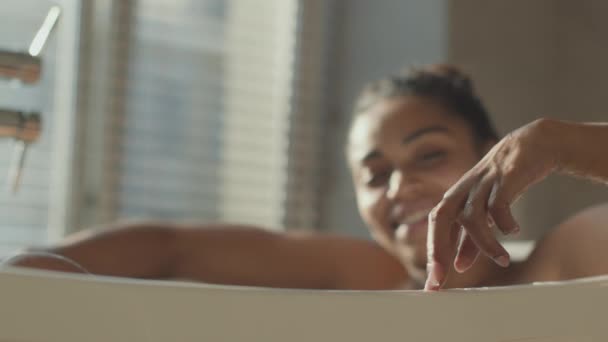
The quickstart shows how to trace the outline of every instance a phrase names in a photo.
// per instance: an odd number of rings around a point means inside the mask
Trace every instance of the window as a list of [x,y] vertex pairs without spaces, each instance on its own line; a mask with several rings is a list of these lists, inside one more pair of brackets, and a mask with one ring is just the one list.
[[317,221],[318,163],[322,97],[324,42],[324,21],[315,15],[323,10],[322,1],[274,0],[183,0],[177,1],[144,0],[98,3],[84,9],[85,35],[90,38],[83,45],[83,75],[81,79],[79,112],[87,118],[81,129],[81,198],[74,203],[80,207],[72,229],[122,218],[156,218],[160,219],[243,222],[279,229],[289,226],[313,228]]
[[[0,191],[0,256],[26,245],[46,243],[73,231],[123,218],[151,218],[175,220],[225,221],[256,224],[275,229],[294,227],[315,228],[317,221],[319,164],[324,78],[325,39],[328,20],[323,0],[187,0],[93,1],[59,0],[62,11],[60,21],[43,53],[43,77],[39,84],[27,87],[0,80],[0,108],[42,112],[43,135],[28,151],[22,187],[16,197]],[[0,49],[25,50],[52,3],[46,0],[24,0],[6,7],[0,15]],[[11,141],[0,141],[6,152],[0,155],[0,176],[8,167]]]

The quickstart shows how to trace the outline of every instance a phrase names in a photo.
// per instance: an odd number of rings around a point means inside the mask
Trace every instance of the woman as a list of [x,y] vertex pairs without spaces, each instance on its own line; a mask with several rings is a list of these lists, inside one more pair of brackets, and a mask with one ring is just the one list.
[[[432,208],[440,201],[445,191],[476,163],[498,140],[497,134],[491,124],[487,112],[475,94],[469,79],[453,67],[441,66],[432,66],[427,68],[383,80],[371,85],[365,90],[357,104],[347,150],[357,196],[358,208],[374,239],[387,251],[398,258],[406,269],[410,288],[421,288],[426,276],[426,253],[427,217]],[[485,285],[490,275],[485,272],[488,265],[482,264],[483,274],[472,276],[474,272],[453,281],[449,286],[467,287]]]
[[[125,224],[111,228],[86,231],[71,237],[58,246],[30,250],[33,254],[11,261],[17,265],[77,272],[77,267],[67,263],[62,258],[73,260],[90,272],[96,274],[143,278],[184,279],[216,283],[299,288],[361,289],[422,288],[427,276],[427,216],[434,206],[442,201],[443,194],[483,157],[497,141],[497,136],[467,77],[454,68],[443,66],[431,66],[377,82],[365,89],[358,102],[347,148],[360,213],[376,243],[346,237],[308,234],[277,234],[250,227],[215,224],[198,227],[159,223],[145,224]],[[549,257],[542,252],[547,243],[541,242],[529,262],[507,268],[508,260],[480,258],[463,273],[453,272],[449,258],[437,259],[442,253],[429,253],[432,260],[437,260],[433,275],[439,274],[439,279],[432,279],[430,289],[442,287],[466,287],[561,279],[560,275],[549,272],[538,272],[540,260]],[[457,240],[460,229],[434,229],[432,243]],[[507,252],[496,242],[494,246],[502,257]]]

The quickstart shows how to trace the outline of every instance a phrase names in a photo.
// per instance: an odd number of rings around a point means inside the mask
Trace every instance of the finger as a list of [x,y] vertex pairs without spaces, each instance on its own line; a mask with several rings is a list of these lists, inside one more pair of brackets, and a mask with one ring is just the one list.
[[481,178],[486,172],[480,169],[472,169],[467,172],[454,184],[444,193],[443,199],[452,202],[459,199],[465,200],[470,190]]
[[458,273],[462,273],[469,269],[473,265],[480,253],[478,248],[466,230],[463,230],[462,235],[455,260],[454,261],[454,267]]
[[509,263],[509,257],[506,251],[497,240],[492,230],[488,224],[488,217],[489,215],[487,205],[489,197],[494,185],[496,176],[495,172],[489,172],[482,177],[481,181],[471,188],[468,199],[463,210],[459,220],[465,230],[470,238],[481,251],[492,259],[501,266],[506,267]]
[[450,221],[454,222],[458,212],[457,208],[454,204],[441,201],[442,203],[433,210],[429,216],[429,229],[427,239],[427,280],[425,286],[425,290],[437,290],[441,288],[447,279],[447,274],[448,266],[451,265],[456,249],[456,242],[454,236],[452,225]]
[[511,212],[511,202],[504,190],[502,177],[494,183],[494,184],[488,200],[488,209],[497,227],[505,234],[519,234],[520,228],[513,216]]
[[429,215],[429,219],[427,241],[427,280],[425,284],[425,290],[438,290],[445,282],[448,270],[453,261],[455,254],[456,245],[451,232],[459,216],[468,195],[470,187],[477,181],[478,177],[468,172],[462,179],[446,192],[442,201],[433,209]]
[[449,268],[455,256],[459,238],[459,233],[460,229],[458,224],[454,223],[447,231],[440,231],[434,230],[438,235],[442,235],[446,239],[441,239],[442,243],[440,245],[427,242],[427,249],[428,257],[427,272],[428,276],[425,285],[425,290],[439,290],[446,283]]

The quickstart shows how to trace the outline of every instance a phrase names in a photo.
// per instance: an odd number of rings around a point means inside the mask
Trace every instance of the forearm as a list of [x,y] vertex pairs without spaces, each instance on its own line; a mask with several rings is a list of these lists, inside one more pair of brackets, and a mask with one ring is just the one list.
[[[11,265],[68,272],[82,272],[81,267],[92,274],[139,278],[191,280],[222,284],[279,287],[318,288],[333,287],[331,278],[334,274],[331,261],[334,250],[327,239],[287,234],[278,234],[254,227],[222,224],[177,224],[150,222],[135,224],[117,224],[112,227],[87,230],[69,237],[57,246],[28,248],[23,255],[9,261]],[[66,258],[78,264],[74,265],[61,258]]]
[[178,233],[177,249],[178,253],[176,274],[191,279],[206,282],[225,284],[289,288],[344,289],[381,289],[394,288],[403,284],[406,277],[402,265],[393,257],[376,245],[368,241],[344,237],[311,233],[276,233],[252,227],[223,225],[219,227],[209,227],[202,232],[198,229],[183,229]]
[[254,286],[293,288],[330,288],[332,282],[331,278],[334,274],[330,257],[332,243],[325,238],[312,235],[278,233],[247,226],[220,225],[222,226],[209,226],[204,229],[197,227],[180,227],[176,247],[177,254],[175,276],[181,278],[212,283]]
[[363,240],[313,234],[275,233],[254,227],[221,224],[185,225],[148,223],[87,231],[69,238],[59,246],[30,249],[31,257],[14,260],[13,265],[72,272],[83,271],[59,259],[36,255],[40,252],[56,254],[74,261],[92,274],[142,278],[190,280],[221,284],[290,288],[359,289],[391,288],[403,282],[403,270],[398,261],[370,242]]
[[558,121],[554,121],[556,141],[558,145],[557,164],[557,171],[560,172],[598,181],[604,183],[608,183],[608,123],[577,123]]
[[[92,229],[73,235],[56,246],[28,248],[20,257],[12,259],[9,263],[16,266],[73,272],[83,271],[61,259],[63,257],[73,261],[90,273],[101,275],[105,275],[144,278],[169,278],[174,267],[173,263],[175,259],[174,240],[174,228],[152,223],[119,225],[102,229]],[[53,254],[60,257],[52,257]]]

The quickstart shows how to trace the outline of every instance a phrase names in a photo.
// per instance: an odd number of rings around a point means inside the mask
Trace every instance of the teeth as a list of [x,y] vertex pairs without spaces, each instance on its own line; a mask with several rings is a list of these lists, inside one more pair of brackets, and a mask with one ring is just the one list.
[[404,224],[412,224],[418,222],[427,217],[430,211],[431,210],[427,209],[425,210],[419,211],[412,214],[405,218],[403,221]]

